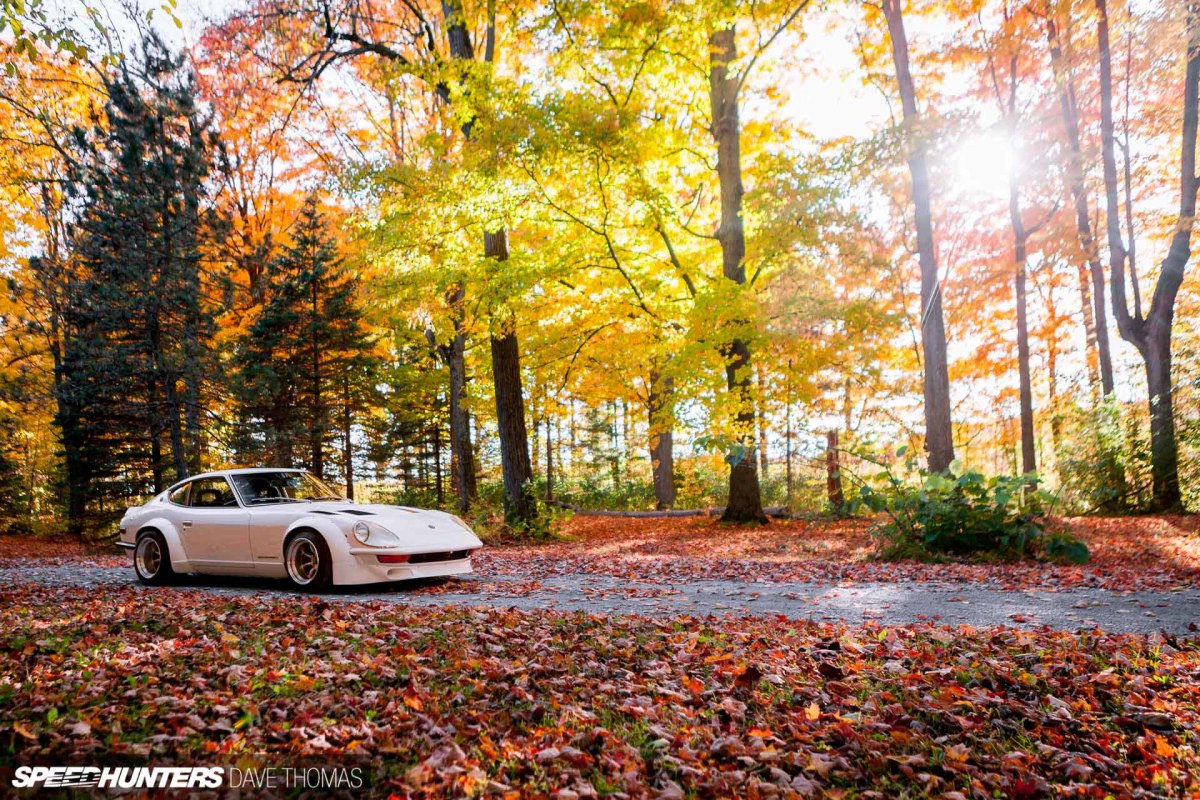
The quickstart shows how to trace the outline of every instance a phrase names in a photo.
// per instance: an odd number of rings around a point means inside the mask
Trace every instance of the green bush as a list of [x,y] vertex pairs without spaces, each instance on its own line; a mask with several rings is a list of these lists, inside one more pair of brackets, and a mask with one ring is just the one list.
[[1086,514],[1121,514],[1135,511],[1148,502],[1149,442],[1147,437],[1148,419],[1143,419],[1142,408],[1136,407],[1123,409],[1113,396],[1093,406],[1076,408],[1067,418],[1072,433],[1062,444],[1058,453],[1057,470],[1062,487],[1061,500],[1066,508]]
[[918,484],[902,483],[888,471],[880,476],[885,487],[881,490],[865,484],[860,488],[859,503],[887,518],[874,531],[880,542],[880,555],[886,559],[973,555],[1006,558],[1043,557],[1082,563],[1089,557],[1087,546],[1063,532],[1047,533],[1047,510],[1052,499],[1044,492],[1033,487],[1031,476],[997,476],[988,478],[976,471],[958,472],[954,466],[948,474],[921,472]]

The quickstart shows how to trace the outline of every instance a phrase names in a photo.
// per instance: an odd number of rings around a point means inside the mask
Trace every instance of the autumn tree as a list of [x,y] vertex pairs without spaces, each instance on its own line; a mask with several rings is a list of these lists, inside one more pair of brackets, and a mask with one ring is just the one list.
[[[1113,84],[1109,18],[1107,0],[1096,0],[1101,112],[1101,153],[1103,168],[1107,234],[1114,315],[1122,338],[1136,347],[1144,362],[1149,393],[1154,506],[1161,510],[1178,509],[1182,501],[1179,483],[1178,448],[1172,402],[1171,340],[1176,301],[1190,254],[1191,235],[1195,220],[1197,188],[1196,149],[1198,115],[1200,108],[1200,2],[1189,0],[1184,5],[1183,40],[1186,64],[1182,92],[1178,216],[1147,310],[1142,307],[1138,278],[1131,265],[1128,273],[1129,249],[1123,229],[1115,151],[1116,141],[1113,107]],[[1132,286],[1132,305],[1126,289]]]
[[[743,77],[729,70],[737,58],[735,28],[731,26],[713,32],[709,39],[709,65],[711,132],[717,144],[717,172],[720,189],[720,221],[715,235],[721,245],[723,277],[739,287],[744,286],[747,280],[744,262],[746,250],[742,205],[743,190],[738,109],[738,93]],[[744,333],[735,332],[728,343],[726,371],[729,390],[737,407],[738,440],[740,447],[730,458],[729,496],[722,520],[736,522],[766,522],[759,485],[755,435],[755,408],[752,396],[753,367],[749,340]]]
[[[447,105],[469,151],[474,145],[479,112],[487,108],[496,55],[496,8],[488,5],[481,43],[472,37],[469,10],[458,0],[442,3],[439,17],[413,3],[384,8],[384,3],[344,3],[337,0],[318,0],[314,3],[281,0],[265,3],[256,13],[274,20],[281,58],[280,65],[286,79],[312,85],[330,66],[364,57],[384,60],[404,74],[425,83],[429,91]],[[497,425],[500,437],[506,516],[517,526],[531,524],[538,512],[530,487],[532,477],[521,380],[520,349],[515,316],[501,307],[491,319],[489,333]],[[474,483],[462,471],[473,468],[465,403],[457,396],[452,399],[451,440],[460,488],[467,489]],[[465,285],[446,294],[456,329],[448,344],[452,375],[466,374],[462,362]],[[509,260],[508,229],[503,219],[492,219],[481,233],[483,256],[502,265]]]
[[[1093,228],[1091,206],[1085,172],[1078,96],[1071,54],[1066,54],[1059,28],[1060,22],[1052,3],[1045,18],[1046,34],[1050,51],[1050,59],[1066,145],[1064,150],[1065,176],[1074,206],[1076,234],[1085,264],[1080,266],[1080,285],[1083,317],[1089,350],[1087,358],[1090,369],[1098,369],[1102,392],[1105,397],[1113,393],[1114,385],[1111,351],[1109,341],[1106,278],[1100,258],[1099,244]],[[1093,346],[1097,366],[1093,366]]]
[[903,123],[908,151],[907,158],[912,183],[911,190],[921,277],[920,329],[923,360],[925,434],[929,468],[933,472],[945,471],[954,459],[946,338],[936,244],[934,237],[932,203],[928,165],[928,136],[917,101],[916,89],[910,66],[908,41],[901,0],[883,0],[881,7],[890,38],[892,58],[903,111]]
[[1052,219],[1058,205],[1049,209],[1038,219],[1030,218],[1023,195],[1038,158],[1029,151],[1020,160],[1015,156],[1021,137],[1032,143],[1029,120],[1023,119],[1024,108],[1032,103],[1021,96],[1022,84],[1029,69],[1022,45],[1023,34],[1030,15],[1005,3],[1000,8],[1002,24],[1000,33],[988,47],[986,58],[988,80],[998,106],[1010,156],[1007,192],[1008,217],[1012,235],[1013,288],[1015,311],[1020,431],[1021,472],[1030,476],[1037,472],[1036,434],[1033,403],[1033,389],[1027,283],[1030,242],[1036,233]]
[[76,464],[64,465],[53,432],[53,421],[62,397],[64,317],[76,266],[71,259],[71,227],[75,210],[67,190],[79,156],[71,132],[88,123],[94,106],[103,102],[103,86],[91,66],[44,53],[34,65],[0,76],[0,174],[6,176],[0,191],[0,269],[8,277],[0,305],[4,323],[0,328],[0,381],[7,381],[13,419],[20,423],[12,438],[12,446],[23,443],[19,475],[30,499],[29,511],[59,509],[59,498],[66,494],[65,472],[79,474]]

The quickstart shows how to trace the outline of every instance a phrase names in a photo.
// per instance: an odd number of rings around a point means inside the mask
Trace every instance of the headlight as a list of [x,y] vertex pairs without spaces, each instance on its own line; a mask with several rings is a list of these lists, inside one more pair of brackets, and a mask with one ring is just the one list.
[[355,539],[361,544],[372,547],[392,547],[401,544],[397,536],[389,530],[380,525],[358,520],[352,528],[352,533]]

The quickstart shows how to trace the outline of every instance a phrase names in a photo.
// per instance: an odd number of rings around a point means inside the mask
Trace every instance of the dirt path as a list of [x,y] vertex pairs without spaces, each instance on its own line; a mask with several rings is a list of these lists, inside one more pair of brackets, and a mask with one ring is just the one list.
[[[854,623],[874,621],[888,626],[927,621],[949,625],[1038,627],[1043,625],[1059,629],[1099,628],[1114,632],[1145,632],[1194,633],[1200,625],[1200,590],[1120,592],[1089,588],[1058,591],[1002,591],[971,584],[852,582],[746,582],[723,580],[699,580],[684,582],[644,582],[590,574],[569,574],[535,579],[518,576],[475,575],[439,583],[414,583],[340,590],[327,596],[331,601],[351,603],[374,599],[413,606],[483,606],[503,608],[574,610],[605,614],[774,616]],[[40,584],[68,588],[95,588],[136,584],[131,568],[92,563],[82,558],[47,562],[31,560],[0,565],[0,585]],[[286,594],[292,591],[284,582],[193,577],[183,585],[223,595]],[[145,591],[172,592],[170,587]]]

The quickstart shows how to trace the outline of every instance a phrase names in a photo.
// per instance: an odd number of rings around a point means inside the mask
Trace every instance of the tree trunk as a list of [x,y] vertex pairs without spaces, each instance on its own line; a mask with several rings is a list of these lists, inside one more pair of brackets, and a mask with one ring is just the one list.
[[184,410],[181,403],[173,375],[167,374],[162,376],[163,384],[165,391],[165,403],[169,415],[168,422],[175,476],[175,480],[180,480],[189,476],[184,435]]
[[790,512],[792,509],[793,490],[794,486],[792,438],[793,440],[792,418],[791,372],[792,363],[790,358],[787,365],[788,372],[786,377],[785,400],[785,484],[786,497],[785,506]]
[[491,338],[491,352],[495,387],[497,420],[501,451],[505,516],[510,524],[523,525],[535,520],[537,511],[530,485],[532,475],[527,438],[520,378],[519,348],[517,337],[510,331],[494,334]]
[[921,279],[921,323],[923,367],[924,409],[929,469],[934,472],[944,472],[954,460],[954,455],[945,330],[932,220],[931,195],[927,163],[927,146],[917,105],[914,82],[910,72],[907,37],[901,9],[901,0],[883,0],[882,8],[889,30],[909,149],[907,158],[912,180],[912,189]]
[[449,393],[450,438],[452,483],[456,496],[456,510],[460,513],[467,512],[476,496],[475,460],[471,442],[469,413],[464,403],[466,387],[464,316],[463,304],[465,289],[460,281],[447,292],[447,300],[450,305],[454,334],[449,344],[442,349],[450,371]]
[[1153,333],[1148,335],[1143,355],[1147,377],[1150,402],[1151,460],[1154,505],[1161,510],[1174,510],[1182,506],[1178,474],[1178,452],[1173,415],[1173,398],[1171,368],[1171,324],[1153,326]]
[[[1058,90],[1058,99],[1067,142],[1065,154],[1066,177],[1075,207],[1077,237],[1086,260],[1091,279],[1091,292],[1087,290],[1086,282],[1081,283],[1081,293],[1084,297],[1084,321],[1089,345],[1088,362],[1090,367],[1094,363],[1090,349],[1094,345],[1103,395],[1107,396],[1112,393],[1114,383],[1107,323],[1105,276],[1100,259],[1099,248],[1092,230],[1083,164],[1077,101],[1072,77],[1064,60],[1055,20],[1051,14],[1047,19],[1047,35],[1051,56],[1051,64]],[[1087,295],[1091,295],[1093,304],[1089,309]]]
[[[1058,346],[1052,334],[1046,341],[1047,352],[1046,357],[1048,402],[1050,413],[1051,438],[1053,450],[1053,461],[1056,475],[1060,481],[1062,477],[1060,468],[1063,436],[1062,416],[1059,402],[1058,381]],[[1047,315],[1052,328],[1056,328],[1059,320],[1055,306],[1053,284],[1047,287],[1046,299]]]
[[762,364],[759,363],[756,370],[756,386],[757,390],[756,405],[756,410],[758,430],[758,443],[759,465],[761,480],[765,481],[768,477],[769,467],[767,420],[765,410],[766,401],[765,397]]
[[1197,184],[1196,167],[1197,124],[1200,113],[1200,0],[1187,1],[1187,56],[1183,102],[1180,174],[1180,195],[1178,221],[1158,277],[1148,315],[1130,311],[1126,295],[1126,250],[1122,235],[1115,153],[1115,136],[1113,123],[1111,58],[1106,0],[1097,0],[1102,147],[1113,310],[1121,336],[1140,350],[1147,373],[1151,423],[1152,507],[1163,512],[1181,507],[1178,473],[1178,449],[1172,413],[1171,338],[1175,302],[1190,255],[1190,239],[1195,220]]
[[[491,351],[494,375],[495,399],[500,435],[502,468],[505,490],[504,504],[508,523],[523,526],[534,521],[537,514],[537,505],[530,488],[532,472],[523,402],[518,343],[514,319],[496,321],[504,331],[491,337]],[[469,62],[474,61],[474,48],[471,42],[462,0],[443,0],[443,14],[447,24],[447,39],[451,56],[458,61]],[[484,234],[484,256],[504,262],[509,256],[507,231],[502,228],[494,232]],[[484,57],[486,64],[494,61],[494,4],[488,14],[488,39]],[[466,140],[471,143],[474,117],[462,123],[462,131]],[[449,103],[450,96],[443,84],[439,86],[439,94]]]
[[657,511],[673,509],[675,501],[675,490],[673,468],[673,400],[673,380],[670,376],[662,377],[656,372],[651,372],[648,394],[648,418],[649,446]]
[[435,478],[435,487],[436,503],[439,508],[443,507],[445,503],[442,464],[442,451],[441,444],[440,425],[435,422],[432,429],[433,437],[433,450],[432,454]]
[[611,453],[611,469],[612,485],[614,494],[620,494],[622,480],[621,469],[621,451],[619,439],[619,426],[618,405],[616,401],[611,401],[609,405],[610,422],[609,429],[609,449]]
[[827,495],[830,511],[836,514],[841,514],[845,508],[845,500],[840,472],[840,458],[838,436],[837,430],[829,430],[827,434],[826,466],[827,474]]
[[[728,65],[736,60],[735,30],[731,27],[713,32],[710,37],[710,98],[712,130],[718,149],[717,171],[720,186],[721,218],[716,237],[721,245],[724,277],[740,286],[746,283],[744,263],[745,247],[744,225],[741,213],[743,191],[740,156],[740,129],[738,115],[738,77],[728,74]],[[736,332],[726,352],[727,385],[737,409],[736,422],[740,448],[730,456],[729,496],[722,521],[768,523],[762,506],[755,450],[755,406],[751,384],[753,372],[749,342]]]
[[1032,402],[1032,388],[1026,290],[1026,244],[1022,234],[1017,234],[1015,273],[1015,291],[1017,318],[1017,336],[1021,433],[1022,472],[1028,475],[1036,472],[1035,425]]
[[[1020,203],[1020,181],[1015,168],[1009,174],[1009,204],[1010,223],[1013,235],[1014,273],[1018,361],[1021,452],[1021,470],[1024,475],[1036,474],[1035,422],[1033,413],[1026,283],[1027,279],[1027,248],[1030,233],[1024,223]],[[1015,53],[1010,60],[1010,89],[1004,109],[1007,119],[1010,141],[1015,140],[1017,123],[1017,80],[1018,61]]]
[[158,430],[152,430],[150,436],[150,447],[151,467],[153,490],[156,495],[166,488],[164,481],[162,465],[161,442]]
[[546,492],[545,497],[548,504],[554,501],[554,470],[552,436],[552,427],[550,418],[547,414],[544,421],[545,427],[545,452]]
[[354,475],[352,437],[352,399],[350,389],[349,373],[343,374],[343,415],[342,424],[344,469],[346,498],[350,500],[354,500]]
[[319,327],[319,279],[314,269],[311,287],[311,308],[312,318],[310,323],[312,332],[310,345],[312,349],[311,364],[311,389],[312,393],[310,429],[310,469],[317,478],[324,479],[323,464],[323,411],[321,399],[321,346],[318,335]]
[[[494,382],[496,411],[500,442],[506,520],[511,524],[523,527],[534,521],[537,515],[537,506],[531,490],[532,473],[522,391],[519,345],[515,330],[515,319],[498,321],[502,328],[493,332],[490,340]],[[507,232],[502,229],[494,233],[484,233],[484,255],[502,262],[508,260]]]
[[1085,362],[1088,374],[1089,386],[1102,391],[1102,379],[1094,314],[1093,293],[1091,287],[1093,276],[1086,260],[1077,266],[1078,283],[1085,336]]
[[146,401],[149,408],[149,433],[152,443],[152,454],[155,489],[156,493],[163,490],[162,462],[158,438],[162,430],[169,432],[175,480],[180,480],[188,476],[183,433],[182,409],[176,389],[174,373],[168,369],[162,340],[160,312],[156,298],[149,312],[147,323],[147,337],[153,361]]

